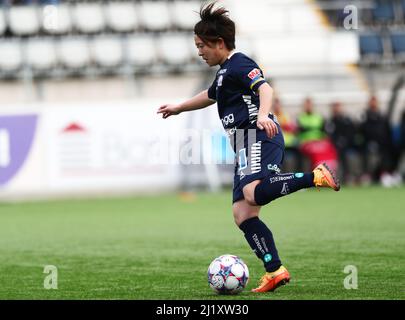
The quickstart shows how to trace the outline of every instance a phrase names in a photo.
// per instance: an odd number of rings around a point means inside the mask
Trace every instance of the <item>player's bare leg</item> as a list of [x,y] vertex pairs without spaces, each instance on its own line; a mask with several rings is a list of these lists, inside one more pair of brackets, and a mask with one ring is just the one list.
[[232,208],[233,210],[233,214],[234,220],[237,226],[239,227],[243,221],[247,220],[254,217],[258,217],[261,207],[259,206],[253,206],[248,203],[245,199],[244,199],[234,203]]

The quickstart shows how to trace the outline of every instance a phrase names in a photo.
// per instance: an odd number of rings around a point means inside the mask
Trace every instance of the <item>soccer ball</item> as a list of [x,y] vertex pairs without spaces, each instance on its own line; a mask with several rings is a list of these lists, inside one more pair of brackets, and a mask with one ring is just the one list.
[[219,294],[238,294],[244,289],[248,282],[249,278],[249,273],[247,265],[243,261],[242,259],[234,255],[226,254],[214,259],[209,266],[208,271],[208,282],[213,291]]

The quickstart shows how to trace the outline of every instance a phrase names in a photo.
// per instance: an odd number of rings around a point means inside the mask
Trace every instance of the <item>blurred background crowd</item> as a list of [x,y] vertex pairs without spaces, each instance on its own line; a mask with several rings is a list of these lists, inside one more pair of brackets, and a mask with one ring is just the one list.
[[403,170],[405,150],[405,111],[403,111],[400,123],[396,125],[391,124],[390,115],[381,111],[377,97],[371,96],[361,115],[359,120],[353,118],[344,111],[341,102],[335,101],[328,105],[330,116],[324,117],[315,111],[313,100],[309,96],[303,101],[301,112],[295,117],[290,116],[283,108],[280,99],[275,100],[274,109],[284,133],[286,148],[286,162],[289,170],[294,171],[307,170],[314,167],[318,163],[325,161],[331,166],[338,170],[341,181],[346,184],[356,185],[360,184],[367,185],[373,183],[380,183],[384,186],[389,187],[402,185],[403,179]]

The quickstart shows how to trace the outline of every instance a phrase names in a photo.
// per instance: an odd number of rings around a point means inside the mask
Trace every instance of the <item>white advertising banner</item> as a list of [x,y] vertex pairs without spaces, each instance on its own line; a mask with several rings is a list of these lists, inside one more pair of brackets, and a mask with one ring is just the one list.
[[[162,101],[137,100],[119,102],[40,105],[23,106],[23,112],[1,110],[0,115],[0,198],[36,195],[75,194],[98,192],[149,192],[167,190],[174,190],[179,186],[181,179],[179,161],[174,160],[178,157],[179,138],[184,131],[186,116],[172,117],[168,122],[155,112]],[[13,110],[22,109],[15,106]]]
[[114,188],[118,190],[150,191],[173,188],[179,185],[179,166],[162,158],[162,149],[168,145],[161,142],[165,136],[177,136],[183,128],[184,119],[180,117],[173,118],[174,121],[161,121],[156,113],[156,106],[148,104],[123,102],[117,102],[112,105],[108,104],[86,105],[78,105],[45,109],[43,125],[47,136],[46,142],[47,146],[47,185],[53,189],[73,191],[78,190],[106,190]]

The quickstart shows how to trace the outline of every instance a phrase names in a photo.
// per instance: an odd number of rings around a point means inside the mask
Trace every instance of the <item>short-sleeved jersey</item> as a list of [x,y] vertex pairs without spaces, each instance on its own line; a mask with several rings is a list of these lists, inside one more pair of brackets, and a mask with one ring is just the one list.
[[[237,52],[233,54],[222,64],[217,72],[215,79],[208,91],[208,98],[217,101],[218,113],[223,125],[229,136],[237,129],[251,129],[256,128],[256,124],[260,103],[259,97],[257,90],[265,81],[263,72],[253,60],[242,53]],[[279,138],[276,136],[271,141],[281,145],[282,142],[275,141]]]

